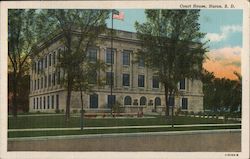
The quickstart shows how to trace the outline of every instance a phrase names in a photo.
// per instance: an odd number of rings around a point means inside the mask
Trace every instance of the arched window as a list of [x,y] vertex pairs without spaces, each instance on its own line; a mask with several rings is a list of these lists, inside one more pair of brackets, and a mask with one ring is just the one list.
[[156,97],[155,100],[155,106],[160,106],[161,104],[161,99],[158,97]]
[[124,99],[124,105],[132,105],[132,100],[130,96],[126,96]]
[[147,100],[146,97],[144,97],[144,96],[140,98],[140,105],[146,105]]

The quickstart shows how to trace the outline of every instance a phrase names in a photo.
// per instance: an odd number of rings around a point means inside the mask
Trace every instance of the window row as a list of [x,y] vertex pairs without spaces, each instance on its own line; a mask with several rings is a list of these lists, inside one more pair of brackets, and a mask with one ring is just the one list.
[[[188,98],[181,98],[180,105],[180,106],[182,110],[187,110],[188,108]],[[171,107],[175,106],[175,98],[173,97],[169,97],[168,100],[168,106]]]
[[[109,85],[113,84],[114,78],[114,73],[112,72],[106,72],[106,84]],[[126,74],[122,74],[122,85],[125,86],[130,86],[130,74],[128,74],[124,73]],[[144,87],[145,85],[145,76],[143,75],[138,75],[138,87]],[[157,76],[153,76],[152,83],[153,88],[159,88],[159,81]]]
[[[44,68],[46,68],[49,66],[55,65],[57,61],[59,61],[62,50],[61,48],[57,50],[59,51],[55,51],[46,55],[35,62],[33,64],[32,70],[36,73],[40,74]],[[107,48],[106,51],[106,55],[105,60],[107,64],[114,64],[114,54],[116,53],[116,49],[112,49],[114,50],[112,52],[110,48]],[[132,51],[128,50],[124,50],[122,53],[122,64],[126,66],[129,66],[130,64],[130,58]],[[87,54],[88,60],[91,62],[96,62],[97,60],[97,49],[95,48],[89,48]],[[140,67],[144,67],[144,60],[141,58],[138,62],[138,64]]]
[[133,104],[132,102],[132,98],[130,96],[126,96],[124,99],[124,103],[125,107],[127,105],[136,105],[140,104],[141,106],[150,105],[161,106],[161,99],[160,97],[156,97],[154,100],[154,102],[153,104],[153,100],[149,100],[147,105],[147,98],[144,96],[141,97],[139,101],[141,103],[138,103],[138,99],[134,99]]
[[55,65],[58,60],[59,62],[60,55],[62,51],[61,47],[60,49],[57,50],[59,51],[55,51],[46,55],[38,60],[39,61],[34,62],[33,65],[32,70],[33,68],[34,73],[40,74],[42,71],[44,69],[50,66]]
[[[108,64],[114,64],[115,59],[114,56],[116,53],[117,52],[115,48],[111,50],[111,48],[107,48],[106,51],[105,62]],[[131,50],[123,50],[122,55],[122,65],[127,66],[131,65],[130,64],[130,60],[132,52]],[[91,48],[90,50],[89,48],[88,54],[89,60],[93,62],[97,61],[97,49]],[[142,59],[140,59],[138,64],[140,67],[144,67],[144,60]]]
[[45,96],[39,97],[34,97],[33,100],[33,109],[54,109],[58,110],[59,108],[59,96],[58,94],[56,95]]
[[[142,106],[149,105],[153,105],[153,100],[149,100],[149,102],[147,105],[147,98],[143,96],[140,99],[140,103],[138,103],[138,99],[134,99],[133,103],[132,100],[133,99],[129,96],[126,96],[124,99],[124,106],[138,105]],[[96,94],[94,94],[89,96],[89,107],[92,108],[98,108],[98,104],[99,100],[98,99],[98,95]],[[108,95],[107,98],[107,108],[111,108],[111,106],[115,104],[116,100],[116,96],[114,95]],[[160,97],[156,97],[154,100],[154,105],[156,106],[160,106],[161,104],[161,99]]]
[[[106,72],[106,84],[109,85],[113,84],[114,80],[114,73],[112,72]],[[130,86],[130,74],[128,74],[124,73],[123,75],[122,73],[122,85],[125,86]],[[138,75],[138,87],[145,87],[145,75]],[[152,88],[159,88],[159,77],[157,76],[153,76],[152,79]],[[185,81],[185,79],[184,79],[179,82],[179,89],[181,90],[185,90],[186,86]],[[95,77],[96,79],[96,76],[92,76]],[[94,81],[96,81],[95,79]]]
[[35,80],[31,80],[31,91],[33,90],[37,90],[53,86],[57,85],[55,84],[59,85],[60,83],[61,78],[60,71],[58,71],[58,72],[50,74],[48,76],[46,75],[42,77]]

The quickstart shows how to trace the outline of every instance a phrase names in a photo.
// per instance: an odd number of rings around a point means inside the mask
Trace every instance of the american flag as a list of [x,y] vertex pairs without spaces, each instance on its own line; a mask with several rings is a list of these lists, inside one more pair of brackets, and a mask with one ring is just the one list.
[[114,10],[113,13],[113,19],[122,20],[124,20],[125,14],[124,16],[124,12],[120,12],[116,10]]

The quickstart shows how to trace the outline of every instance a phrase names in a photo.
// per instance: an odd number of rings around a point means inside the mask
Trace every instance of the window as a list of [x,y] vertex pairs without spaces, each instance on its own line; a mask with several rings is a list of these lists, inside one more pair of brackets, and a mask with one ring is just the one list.
[[[115,49],[114,48],[111,55],[111,49],[107,49],[107,51],[106,51],[106,62],[107,64],[111,64],[111,61],[112,61],[112,64],[114,64],[114,53],[115,53]],[[112,56],[111,56],[112,55]]]
[[40,65],[41,67],[40,62],[39,60],[37,63],[37,69],[38,75],[40,72]]
[[169,97],[168,100],[168,106],[172,107],[173,106],[175,105],[175,98],[173,97]]
[[158,76],[153,76],[152,82],[153,88],[159,88],[159,80]]
[[182,98],[182,106],[181,104],[182,109],[183,109],[187,110],[188,108],[188,98]]
[[47,107],[49,110],[50,106],[50,96],[47,96]]
[[130,84],[130,75],[128,74],[123,74],[123,86],[129,86]]
[[106,83],[107,85],[111,85],[112,84],[113,86],[114,81],[113,83],[114,79],[114,75],[113,72],[106,72]]
[[51,108],[54,109],[54,95],[52,95],[51,98]]
[[59,110],[59,95],[57,93],[56,98],[56,110]]
[[39,78],[37,82],[38,86],[37,88],[39,91],[40,80]]
[[45,76],[44,81],[45,79],[44,84],[45,89],[47,86],[47,76]]
[[34,90],[36,90],[36,79],[34,85]]
[[144,97],[144,96],[140,98],[140,105],[146,105],[147,100],[146,97]]
[[41,73],[42,69],[42,62],[43,61],[39,60],[39,73]]
[[39,105],[38,96],[36,99],[36,109],[38,109]]
[[124,105],[131,105],[132,104],[132,100],[130,96],[126,96],[124,99]]
[[54,52],[53,55],[53,65],[55,65],[56,61],[56,52]]
[[37,108],[35,106],[35,98],[33,98],[33,109]]
[[139,65],[138,63],[139,67],[144,67],[145,65],[144,59],[140,58],[139,61]]
[[43,108],[46,109],[46,97],[44,95],[43,100]]
[[108,108],[112,108],[110,107],[114,105],[116,100],[116,96],[114,95],[108,95],[108,106],[107,104]]
[[50,53],[49,55],[49,66],[51,66],[52,59],[52,55]]
[[98,95],[96,94],[92,94],[94,95],[90,95],[90,108],[98,108]]
[[57,61],[60,62],[61,55],[62,51],[61,47],[59,50],[58,48],[57,57]]
[[51,85],[51,82],[52,78],[50,74],[48,77],[48,87],[52,86]]
[[161,104],[161,99],[158,97],[156,97],[155,100],[155,106],[160,106]]
[[130,65],[130,51],[124,51],[123,54],[123,65]]
[[185,79],[181,79],[183,80],[180,80],[180,89],[185,90]]
[[41,62],[41,71],[42,71],[44,67],[44,62],[42,58],[40,62]]
[[97,49],[92,49],[94,48],[88,50],[88,57],[89,61],[94,62],[98,61],[97,60]]
[[41,90],[43,87],[43,76],[41,79]]
[[[97,82],[97,72],[93,71],[92,73],[91,71],[89,78],[88,76],[88,80],[89,84],[96,84]],[[110,76],[110,78],[111,78],[111,77]]]
[[46,55],[44,59],[45,60],[44,63],[46,69],[47,67],[47,57]]
[[39,75],[39,61],[37,61],[36,64],[37,65],[36,68],[37,70],[36,71]]
[[42,97],[40,97],[40,109],[42,109]]
[[35,61],[34,64],[34,71],[36,74],[36,66],[37,66]]
[[60,79],[61,81],[60,76],[60,71],[58,71],[57,80],[57,84],[60,84]]
[[138,75],[138,87],[144,87],[144,75]]

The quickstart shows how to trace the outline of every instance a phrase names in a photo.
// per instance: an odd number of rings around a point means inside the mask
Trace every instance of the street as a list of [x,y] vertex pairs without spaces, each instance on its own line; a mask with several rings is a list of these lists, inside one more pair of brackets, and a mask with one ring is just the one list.
[[140,135],[122,135],[102,136],[75,138],[48,139],[44,139],[20,140],[12,140],[8,141],[8,151],[163,151],[186,152],[195,152],[199,151],[212,152],[241,152],[241,131],[230,131],[224,130],[212,132],[207,131],[201,132],[184,133],[160,134],[154,135],[150,134]]

